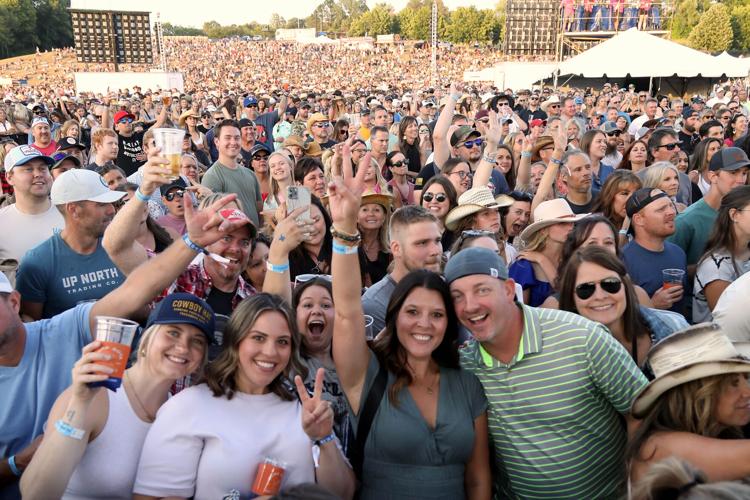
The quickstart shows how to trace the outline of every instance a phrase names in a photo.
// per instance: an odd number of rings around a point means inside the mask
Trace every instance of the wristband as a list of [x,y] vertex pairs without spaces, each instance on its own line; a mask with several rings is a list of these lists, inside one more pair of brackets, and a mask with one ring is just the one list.
[[135,197],[140,201],[146,203],[150,201],[151,197],[146,195],[141,192],[140,187],[135,191]]
[[530,158],[533,156],[531,152],[527,151],[522,151],[521,153],[521,157],[524,158]]
[[562,165],[562,160],[554,158],[552,158],[551,157],[550,162],[557,165]]
[[196,244],[190,239],[188,234],[186,233],[187,234],[183,235],[182,239],[189,248],[194,251],[200,253],[205,253],[205,249],[201,247]]
[[[8,458],[8,464],[11,471],[15,476],[19,477],[22,475],[22,471],[18,469],[18,468],[15,462],[15,455],[13,455]],[[325,438],[323,439],[327,439],[329,438]]]
[[344,245],[333,240],[332,247],[333,253],[338,254],[345,255],[349,255],[358,253],[358,247],[354,246]]
[[335,434],[332,431],[332,433],[325,437],[314,441],[314,445],[321,446],[325,444],[335,440],[336,438]]
[[495,164],[497,163],[496,159],[486,155],[482,157],[482,160],[487,162],[491,164]]
[[618,232],[619,236],[620,235],[626,236],[628,234],[628,230],[626,229],[620,229]]
[[290,265],[288,261],[287,262],[283,264],[277,265],[272,264],[269,260],[268,262],[267,260],[266,265],[267,270],[272,272],[281,274],[285,272],[290,269]]
[[78,440],[82,440],[85,434],[85,430],[75,428],[69,424],[60,419],[56,421],[55,426],[56,430],[61,434],[68,437]]

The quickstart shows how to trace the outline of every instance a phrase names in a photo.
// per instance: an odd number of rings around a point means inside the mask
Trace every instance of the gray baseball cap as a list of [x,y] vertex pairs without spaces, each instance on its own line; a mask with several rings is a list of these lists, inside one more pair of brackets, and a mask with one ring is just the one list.
[[507,267],[498,254],[486,248],[476,247],[472,247],[467,249],[462,250],[449,259],[444,272],[446,280],[449,284],[454,281],[465,276],[481,274],[490,276],[501,279],[508,279],[509,276]]

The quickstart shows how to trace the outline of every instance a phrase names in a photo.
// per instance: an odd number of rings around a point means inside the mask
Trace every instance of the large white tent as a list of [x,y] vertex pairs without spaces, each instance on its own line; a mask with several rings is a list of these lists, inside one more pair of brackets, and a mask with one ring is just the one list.
[[725,51],[714,58],[724,67],[729,67],[734,68],[742,74],[737,76],[747,76],[750,72],[750,58],[740,58],[730,55]]
[[705,78],[736,77],[747,76],[747,70],[743,71],[739,64],[724,64],[715,57],[668,40],[632,28],[615,36],[564,62],[559,65],[559,75],[572,75],[587,78],[653,78],[677,76],[683,78],[701,77]]

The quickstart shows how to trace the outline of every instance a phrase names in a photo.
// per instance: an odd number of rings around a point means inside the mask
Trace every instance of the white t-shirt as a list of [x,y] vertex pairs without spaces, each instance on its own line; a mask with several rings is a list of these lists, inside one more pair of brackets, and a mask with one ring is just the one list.
[[14,259],[20,261],[25,253],[51,237],[55,232],[63,229],[65,225],[64,219],[56,207],[51,204],[48,210],[42,213],[30,215],[22,213],[12,204],[0,209],[0,227],[3,235],[0,239],[0,260],[7,259]]
[[696,323],[712,321],[712,313],[708,306],[707,300],[704,292],[704,288],[713,281],[720,280],[732,283],[740,276],[744,274],[748,269],[748,263],[733,259],[730,253],[723,250],[722,251],[713,253],[707,257],[697,266],[694,284],[693,307],[693,322]]
[[723,329],[731,340],[735,341],[750,342],[750,314],[748,314],[748,297],[750,297],[750,273],[745,273],[730,284],[722,293],[713,311],[713,318]]
[[159,497],[193,497],[197,500],[208,499],[220,499],[234,490],[245,496],[249,493],[259,464],[266,457],[287,463],[281,489],[297,484],[315,482],[312,442],[301,428],[301,404],[297,401],[284,401],[274,394],[256,395],[236,393],[230,401],[225,397],[215,397],[205,383],[181,391],[161,407],[144,443],[134,487],[134,493]]

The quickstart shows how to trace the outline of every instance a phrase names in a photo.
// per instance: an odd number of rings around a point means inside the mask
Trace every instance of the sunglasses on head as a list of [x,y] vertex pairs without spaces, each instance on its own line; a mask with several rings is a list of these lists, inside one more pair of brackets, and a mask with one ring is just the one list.
[[470,140],[463,142],[463,146],[469,149],[473,148],[474,146],[481,147],[484,142],[484,140],[480,138],[476,138],[478,139]]
[[405,160],[400,160],[392,163],[391,166],[396,168],[409,165],[409,160],[407,159],[403,159]]
[[174,191],[166,194],[165,197],[167,201],[173,201],[176,197],[181,199],[185,196],[185,192],[181,190],[177,191]]
[[330,283],[332,282],[332,276],[327,274],[302,274],[296,276],[294,284],[295,287],[302,284],[312,280],[319,279],[326,281]]
[[595,292],[597,284],[600,286],[603,291],[609,294],[615,294],[619,292],[622,286],[622,281],[618,278],[606,278],[598,282],[593,282],[581,283],[575,287],[575,293],[578,298],[582,300],[586,300],[593,296]]
[[432,202],[434,198],[435,202],[441,203],[447,200],[447,196],[443,193],[439,193],[435,194],[431,193],[427,193],[422,196],[422,200],[426,202]]

